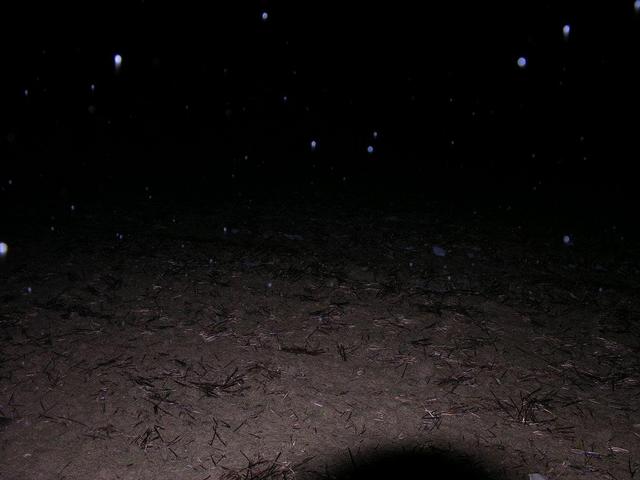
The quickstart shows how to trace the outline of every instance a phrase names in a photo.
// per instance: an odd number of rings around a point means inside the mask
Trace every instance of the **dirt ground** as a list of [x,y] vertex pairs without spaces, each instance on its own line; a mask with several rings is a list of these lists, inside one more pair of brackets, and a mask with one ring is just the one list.
[[525,478],[535,472],[549,479],[640,479],[640,291],[637,246],[612,225],[589,229],[544,216],[525,220],[504,208],[451,208],[436,204],[299,203],[240,200],[211,205],[180,206],[147,200],[106,207],[80,204],[53,219],[15,211],[0,228],[10,251],[0,266],[0,479],[115,479],[428,478]]

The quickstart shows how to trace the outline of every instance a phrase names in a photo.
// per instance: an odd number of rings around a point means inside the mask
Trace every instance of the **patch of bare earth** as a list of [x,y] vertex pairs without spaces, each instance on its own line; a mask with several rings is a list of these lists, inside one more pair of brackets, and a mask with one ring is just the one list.
[[[640,477],[640,338],[637,251],[604,237],[582,236],[571,248],[562,244],[562,232],[536,232],[470,213],[449,218],[433,205],[415,213],[398,209],[332,209],[241,204],[205,213],[151,210],[79,211],[51,233],[46,225],[17,225],[9,256],[0,268],[0,416],[0,477],[4,479],[203,479],[333,478],[368,459],[395,449],[460,455],[497,478],[522,479],[536,471],[552,479],[631,479]],[[416,478],[437,468],[425,460]],[[433,244],[447,251],[444,257],[433,255]]]

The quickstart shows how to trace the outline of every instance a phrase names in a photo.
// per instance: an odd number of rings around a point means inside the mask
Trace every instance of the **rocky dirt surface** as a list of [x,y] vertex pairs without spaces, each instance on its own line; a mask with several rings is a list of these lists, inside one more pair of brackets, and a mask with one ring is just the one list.
[[634,479],[640,466],[640,291],[637,243],[609,224],[591,228],[549,217],[525,217],[503,208],[445,207],[435,203],[370,203],[351,201],[286,202],[242,199],[207,205],[180,205],[138,201],[109,206],[81,205],[54,218],[12,214],[0,229],[10,249],[0,268],[0,477],[4,479],[203,479],[340,478],[436,477],[437,472],[457,472],[466,478],[525,478],[532,472],[554,479]]

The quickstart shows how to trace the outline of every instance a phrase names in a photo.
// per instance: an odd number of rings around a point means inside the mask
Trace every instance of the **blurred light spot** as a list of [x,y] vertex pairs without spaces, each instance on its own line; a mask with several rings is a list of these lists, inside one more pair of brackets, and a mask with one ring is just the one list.
[[374,152],[374,147],[370,145],[367,148],[367,152],[370,154]]
[[568,39],[569,36],[571,31],[571,26],[567,24],[565,25],[564,25],[562,30],[564,38],[567,39]]
[[116,71],[119,71],[121,67],[122,62],[122,58],[120,54],[115,54],[114,57],[114,64]]
[[432,250],[434,255],[439,256],[437,257],[442,257],[446,256],[446,251],[442,247],[437,245],[433,245]]
[[2,242],[0,242],[0,256],[2,256],[2,257],[6,255],[8,251],[8,246],[6,243]]
[[262,12],[261,17],[262,20],[264,21],[268,20],[269,16],[267,12]]
[[521,68],[522,68],[526,67],[527,63],[527,61],[525,57],[519,57],[517,60],[517,65]]

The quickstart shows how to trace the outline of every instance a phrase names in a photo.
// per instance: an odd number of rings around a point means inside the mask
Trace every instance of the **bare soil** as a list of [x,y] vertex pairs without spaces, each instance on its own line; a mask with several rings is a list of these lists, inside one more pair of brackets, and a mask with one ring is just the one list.
[[[15,213],[1,228],[10,249],[0,268],[0,479],[108,479],[435,478],[524,478],[537,472],[551,479],[631,479],[640,477],[640,292],[637,245],[609,225],[590,230],[542,216],[530,221],[502,209],[455,209],[436,204],[365,206],[356,202],[303,203],[234,201],[211,206],[178,207],[149,201],[108,207],[82,204],[54,220]],[[443,248],[446,256],[434,255],[434,245]],[[569,233],[572,245],[563,244],[563,235]]]

